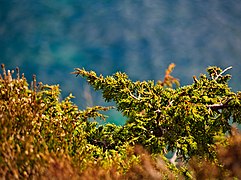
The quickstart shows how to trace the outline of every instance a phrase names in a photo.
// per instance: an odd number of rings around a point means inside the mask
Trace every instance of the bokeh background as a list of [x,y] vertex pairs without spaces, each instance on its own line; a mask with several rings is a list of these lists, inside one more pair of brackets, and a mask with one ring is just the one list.
[[[166,69],[171,62],[177,64],[173,75],[180,79],[181,85],[192,83],[192,76],[204,73],[208,66],[215,65],[224,68],[233,65],[233,69],[229,71],[233,77],[230,84],[234,91],[240,90],[241,68],[241,1],[237,0],[123,0],[23,0],[0,0],[0,63],[4,63],[8,69],[13,69],[18,66],[30,82],[33,73],[37,75],[37,80],[49,85],[59,84],[62,91],[62,99],[70,93],[77,97],[73,100],[81,109],[87,106],[98,105],[106,105],[102,98],[100,93],[95,92],[87,85],[85,81],[70,74],[77,67],[95,71],[99,74],[110,75],[118,71],[126,72],[132,80],[158,80],[163,78]],[[111,111],[108,121],[123,124],[123,117],[117,111]]]

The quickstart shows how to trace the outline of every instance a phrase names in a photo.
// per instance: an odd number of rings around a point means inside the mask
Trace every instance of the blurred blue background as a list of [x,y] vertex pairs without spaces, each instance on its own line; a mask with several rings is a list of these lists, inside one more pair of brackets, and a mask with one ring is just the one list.
[[[8,69],[13,69],[18,66],[30,82],[33,73],[37,75],[37,80],[49,85],[59,84],[62,91],[62,99],[70,93],[77,97],[74,101],[81,109],[93,105],[106,105],[102,99],[100,93],[95,92],[87,85],[85,81],[70,74],[77,67],[95,71],[104,75],[110,75],[117,71],[126,72],[132,80],[158,80],[163,78],[166,69],[171,62],[177,64],[173,75],[180,79],[181,85],[192,83],[192,76],[204,73],[208,66],[215,65],[224,68],[234,66],[230,72],[233,76],[230,85],[234,91],[240,90],[241,68],[241,0],[235,0],[144,0],[85,0],[0,0],[0,63],[4,63]],[[111,111],[109,121],[121,124],[123,119],[120,114],[115,111]]]

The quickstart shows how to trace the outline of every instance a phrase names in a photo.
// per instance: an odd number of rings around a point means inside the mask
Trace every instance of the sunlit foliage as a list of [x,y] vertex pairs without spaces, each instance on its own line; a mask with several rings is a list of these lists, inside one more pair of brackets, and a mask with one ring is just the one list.
[[127,123],[122,127],[121,132],[126,132],[119,137],[125,139],[133,144],[140,144],[146,148],[152,153],[160,153],[166,151],[175,151],[186,160],[195,155],[212,158],[215,158],[214,149],[214,144],[218,141],[217,137],[223,136],[225,133],[229,133],[231,128],[231,122],[235,122],[240,123],[241,119],[240,112],[240,108],[241,92],[236,93],[232,92],[228,85],[228,81],[232,76],[223,74],[230,68],[223,71],[217,67],[209,67],[207,70],[209,75],[201,74],[199,79],[193,77],[194,81],[193,84],[181,87],[177,87],[176,89],[170,88],[174,82],[178,85],[177,79],[170,76],[173,66],[171,64],[167,71],[163,82],[145,81],[138,81],[134,82],[130,80],[126,74],[118,72],[112,76],[103,77],[102,75],[97,76],[95,72],[77,68],[74,74],[80,75],[86,78],[89,84],[93,86],[95,90],[101,90],[106,101],[115,101],[117,108],[123,115],[128,117]]
[[[104,107],[100,106],[90,107],[80,111],[71,101],[71,94],[63,100],[59,99],[61,93],[58,85],[45,85],[36,81],[35,75],[30,86],[23,75],[21,77],[17,67],[16,72],[8,70],[2,64],[2,74],[0,78],[0,176],[9,179],[27,179],[37,178],[48,179],[52,177],[59,179],[113,179],[158,179],[163,178],[174,179],[205,177],[240,177],[240,168],[234,160],[241,158],[241,154],[236,152],[241,143],[239,132],[232,130],[232,123],[240,123],[240,106],[241,92],[232,92],[227,83],[231,75],[224,75],[228,69],[222,70],[217,67],[208,67],[208,75],[201,74],[199,79],[195,77],[193,84],[181,87],[178,80],[170,75],[175,65],[171,64],[167,70],[164,79],[157,82],[152,81],[132,82],[126,74],[118,72],[112,76],[103,77],[102,75],[97,76],[95,72],[77,68],[74,74],[83,76],[95,90],[101,90],[105,101],[115,101],[117,110],[121,111],[129,120],[122,126],[107,123],[101,125],[97,123],[96,118],[103,119],[107,118],[99,111],[107,111],[113,107]],[[215,169],[214,174],[210,174],[202,170],[206,167]],[[173,152],[173,158],[166,158],[168,153]]]

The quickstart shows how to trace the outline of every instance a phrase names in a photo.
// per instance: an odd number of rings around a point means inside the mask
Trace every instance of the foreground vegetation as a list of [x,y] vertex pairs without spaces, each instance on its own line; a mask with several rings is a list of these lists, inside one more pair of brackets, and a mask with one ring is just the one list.
[[[89,83],[96,90],[102,91],[103,97],[106,101],[115,101],[117,110],[129,119],[122,127],[112,124],[99,125],[94,119],[98,118],[105,119],[101,111],[107,111],[113,107],[94,106],[81,111],[71,101],[72,95],[61,101],[59,100],[60,90],[57,85],[51,86],[36,82],[35,75],[30,86],[24,76],[20,77],[19,68],[15,72],[7,70],[2,64],[2,73],[0,80],[0,177],[11,179],[24,179],[28,178],[49,179],[163,179],[200,179],[215,178],[219,179],[235,177],[241,178],[241,166],[240,162],[241,134],[232,126],[241,122],[241,92],[232,92],[227,83],[231,76],[225,74],[228,69],[224,71],[217,67],[211,67],[207,69],[209,78],[203,74],[199,78],[193,77],[194,81],[191,85],[180,87],[177,79],[170,75],[175,65],[171,64],[167,70],[163,81],[155,83],[152,81],[132,82],[125,73],[117,73],[112,76],[97,76],[95,72],[77,68],[73,74],[85,77]],[[177,88],[172,88],[175,84]]]

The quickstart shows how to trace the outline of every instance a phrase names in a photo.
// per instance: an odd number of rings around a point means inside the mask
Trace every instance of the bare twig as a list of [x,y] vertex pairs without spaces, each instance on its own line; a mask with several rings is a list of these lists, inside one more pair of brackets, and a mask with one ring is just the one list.
[[223,104],[222,102],[220,103],[209,105],[207,105],[207,107],[213,109],[214,110],[223,109],[227,107],[228,107],[228,103],[232,100],[232,98],[228,98]]
[[216,80],[220,77],[223,75],[221,74],[223,74],[227,71],[233,68],[231,67],[233,66],[230,66],[228,67],[221,72],[221,73],[216,76],[214,80]]
[[139,101],[141,97],[140,93],[138,96],[139,97],[134,96],[130,91],[130,96]]
[[160,111],[162,110],[158,109],[155,111],[153,112],[160,113],[162,112]]
[[215,109],[222,109],[228,106],[223,104],[224,103],[220,103],[218,104],[207,105],[208,108]]

